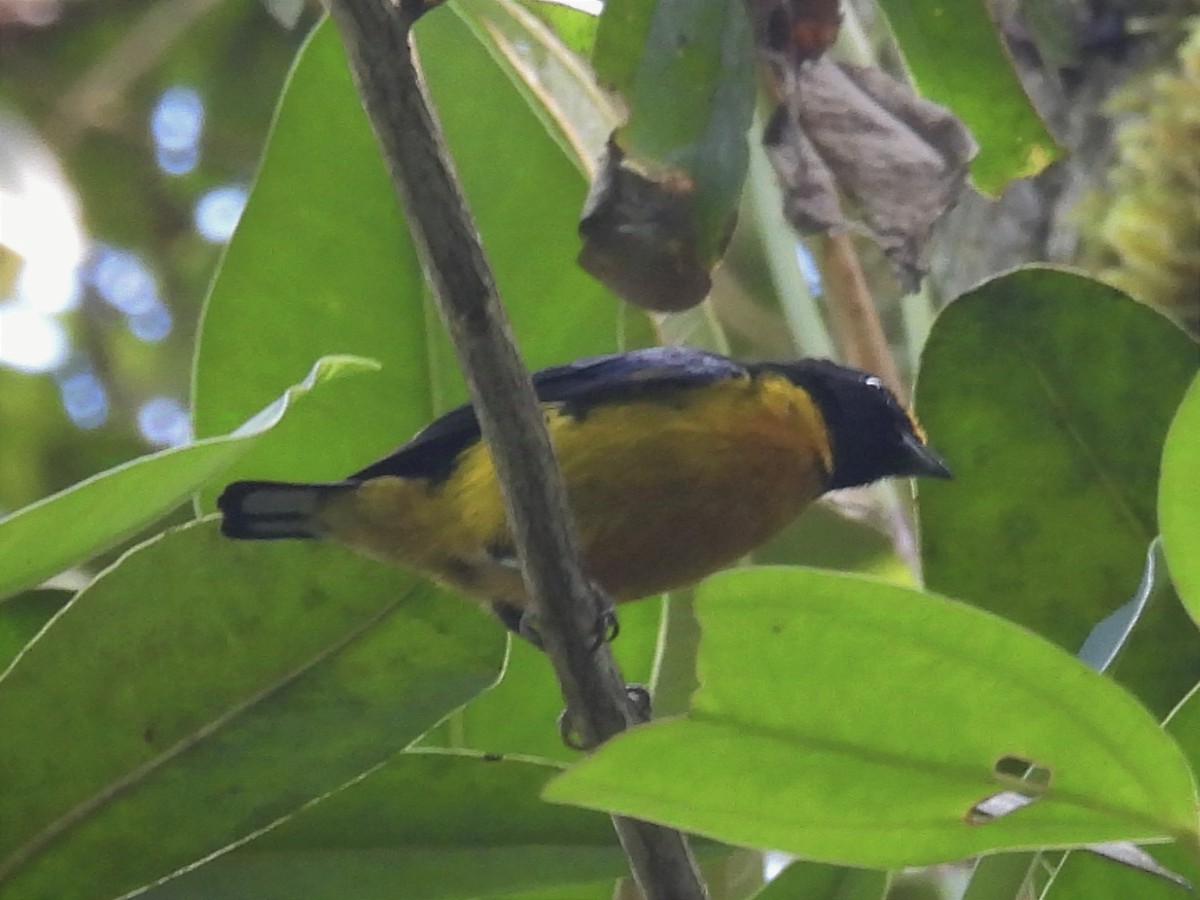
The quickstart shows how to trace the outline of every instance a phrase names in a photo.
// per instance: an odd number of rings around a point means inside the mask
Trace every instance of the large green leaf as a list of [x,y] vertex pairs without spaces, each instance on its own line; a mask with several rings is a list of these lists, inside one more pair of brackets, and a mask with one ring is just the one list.
[[465,900],[582,884],[629,873],[608,817],[547,804],[537,798],[542,783],[558,769],[513,758],[413,751],[401,754],[355,783],[309,807],[270,832],[205,865],[169,881],[145,895],[154,900],[181,900],[199,897],[253,897],[259,900],[340,900],[349,896],[361,900]]
[[855,869],[810,862],[798,861],[791,864],[763,890],[754,896],[754,900],[865,900],[882,900],[888,894],[889,874],[884,871],[865,869]]
[[[728,571],[700,585],[697,607],[703,631],[699,689],[686,718],[654,723],[620,735],[547,786],[546,798],[648,819],[738,844],[774,848],[819,861],[884,868],[956,859],[991,850],[1123,840],[1194,839],[1197,826],[1193,777],[1179,748],[1129,694],[1060,649],[1017,626],[966,605],[880,582],[812,570],[777,568]],[[1034,802],[1010,814],[979,822],[973,811],[979,803],[1006,790],[1022,793]],[[1019,776],[1032,764],[1047,780],[1040,786]]]
[[[754,106],[754,57],[750,26],[744,7],[715,0],[657,0],[652,4],[637,4],[651,13],[644,44],[631,43],[640,53],[630,83],[624,92],[631,105],[631,116],[621,130],[621,141],[626,151],[648,161],[677,166],[693,175],[722,201],[723,213],[711,215],[710,225],[725,228],[736,209],[748,159],[747,137]],[[601,18],[598,39],[608,32],[610,11],[607,6]]]
[[1036,896],[1033,878],[1044,864],[1042,853],[1028,853],[1005,853],[986,856],[977,860],[971,873],[971,879],[961,900],[1016,900],[1020,898]]
[[[1167,880],[1089,854],[1071,853],[1056,874],[1042,900],[1179,900],[1195,894]],[[1200,688],[1192,691],[1172,714],[1166,725],[1167,731],[1175,736],[1195,771],[1200,771]],[[1157,862],[1188,880],[1194,886],[1200,885],[1200,847],[1194,838],[1172,845],[1153,848],[1153,856]]]
[[[246,422],[246,415],[230,423],[230,434],[142,457],[101,473],[18,512],[0,522],[0,598],[36,584],[115,545],[156,521],[257,446],[284,418],[296,399],[309,394],[314,387],[343,373],[376,368],[370,361],[344,357],[322,359],[305,379]],[[293,377],[310,366],[315,357],[309,357],[289,375],[263,386],[268,399]],[[331,391],[332,385],[316,392],[317,398]]]
[[[998,277],[952,303],[938,318],[925,348],[916,392],[917,408],[933,441],[956,473],[952,481],[920,486],[921,534],[926,583],[935,590],[984,607],[1027,626],[1075,653],[1094,626],[1128,600],[1138,587],[1149,544],[1158,533],[1155,512],[1162,441],[1184,391],[1200,365],[1200,350],[1186,335],[1158,313],[1089,278],[1049,268],[1031,268]],[[1145,611],[1113,674],[1163,716],[1191,686],[1200,665],[1200,637],[1177,603],[1156,601]]]
[[636,79],[644,49],[654,22],[656,3],[620,0],[605,4],[594,39],[592,63],[601,82],[611,89],[630,96],[636,88]]
[[72,596],[70,592],[48,589],[29,591],[21,594],[0,605],[0,672],[4,671],[20,651],[41,629],[57,611],[63,607]]
[[1167,436],[1162,459],[1162,475],[1159,487],[1158,509],[1163,545],[1172,579],[1193,619],[1200,624],[1200,474],[1200,375],[1192,383],[1180,406]]
[[[250,202],[227,253],[206,310],[196,368],[196,420],[198,434],[216,433],[239,421],[267,389],[304,361],[330,351],[359,353],[380,360],[384,371],[371,387],[329,391],[236,467],[238,476],[314,479],[339,478],[399,445],[434,414],[465,398],[453,356],[426,295],[423,278],[377,147],[354,90],[337,34],[327,23],[316,30],[293,71]],[[586,191],[584,180],[500,66],[451,10],[437,10],[422,18],[417,32],[423,66],[509,314],[528,362],[535,367],[616,348],[618,312],[611,295],[573,265],[578,246],[574,225]]]
[[[315,31],[298,58],[287,86],[252,195],[223,261],[205,309],[194,375],[195,432],[203,436],[227,430],[246,416],[284,378],[328,351],[357,353],[378,360],[384,368],[372,388],[349,385],[326,394],[249,455],[233,470],[239,476],[329,480],[343,476],[403,441],[429,418],[432,408],[422,277],[377,148],[357,99],[336,33],[327,22]],[[203,494],[205,507],[211,509],[218,487]]]
[[[614,295],[574,264],[580,245],[576,228],[588,187],[575,158],[568,157],[506,71],[475,38],[463,20],[447,10],[424,16],[416,29],[422,64],[465,192],[482,235],[504,304],[526,361],[532,369],[618,348],[618,325],[624,313]],[[458,388],[449,395],[454,402],[466,395]],[[649,333],[641,327],[637,336],[644,341]]]
[[575,23],[594,37],[597,18],[574,9],[537,2],[527,4],[514,0],[455,0],[453,7],[521,93],[530,108],[582,174],[593,172],[611,132],[620,122],[620,114],[611,95],[600,87],[591,68],[564,43],[563,27]]
[[970,167],[976,185],[987,193],[998,194],[1010,180],[1036,175],[1059,155],[1059,149],[1022,88],[985,2],[978,0],[948,5],[942,0],[881,0],[881,5],[922,94],[946,106],[966,123],[981,148]]
[[163,535],[128,554],[77,596],[25,650],[0,680],[0,892],[4,900],[89,898],[120,895],[246,837],[382,761],[495,680],[503,659],[503,637],[490,617],[415,578],[330,545],[293,542],[250,544],[224,540],[211,520]]
[[[1090,634],[1077,655],[1079,659],[1098,671],[1106,671],[1123,648],[1148,604],[1174,602],[1162,557],[1161,541],[1154,541],[1148,554],[1142,582],[1135,596],[1096,626]],[[1040,876],[1043,884],[1051,865],[1043,852],[998,854],[978,860],[972,871],[968,889],[961,900],[1008,900],[1023,895],[1021,890],[1040,890],[1036,879]],[[1126,844],[1118,850],[1131,855],[1145,853],[1134,845]],[[1061,862],[1062,853],[1051,855]]]
[[546,22],[554,31],[563,44],[581,56],[586,57],[591,53],[595,43],[597,28],[597,16],[566,5],[539,2],[539,0],[522,0],[522,4],[528,7],[530,11]]

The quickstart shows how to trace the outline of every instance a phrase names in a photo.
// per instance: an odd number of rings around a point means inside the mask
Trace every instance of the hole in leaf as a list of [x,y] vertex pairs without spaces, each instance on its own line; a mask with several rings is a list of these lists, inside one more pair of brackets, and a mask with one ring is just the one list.
[[1011,788],[986,797],[970,809],[964,819],[968,825],[981,825],[1012,813],[1037,801],[1048,789],[1052,776],[1051,770],[1023,757],[1015,756],[1004,756],[993,765],[993,772],[999,781],[1010,784]]
[[993,765],[993,772],[1004,781],[1010,781],[1015,780],[1036,789],[1038,793],[1042,793],[1049,786],[1052,774],[1050,769],[1024,757],[1009,755],[1001,758]]

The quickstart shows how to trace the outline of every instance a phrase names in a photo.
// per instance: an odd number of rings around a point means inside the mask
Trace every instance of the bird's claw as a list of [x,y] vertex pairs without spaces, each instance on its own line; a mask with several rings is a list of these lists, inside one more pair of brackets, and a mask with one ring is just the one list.
[[[633,724],[638,724],[651,720],[651,694],[646,686],[639,684],[628,684],[625,689],[628,700],[633,708]],[[583,752],[592,749],[584,744],[572,720],[568,709],[563,709],[559,715],[557,721],[560,738],[565,746],[571,749]]]
[[615,610],[609,605],[596,618],[593,630],[593,642],[590,649],[595,653],[602,646],[615,640],[620,632],[620,622]]
[[639,723],[649,721],[651,717],[651,695],[649,689],[644,685],[635,683],[626,685],[626,692],[628,700],[635,710],[635,721]]
[[[596,617],[592,631],[592,642],[589,648],[591,652],[596,652],[602,646],[615,640],[620,630],[619,620],[614,609],[610,606],[604,610]],[[517,631],[519,635],[540,650],[545,651],[545,646],[537,625],[537,616],[530,610],[525,610],[520,615]]]
[[537,620],[537,616],[530,610],[526,610],[521,613],[518,625],[518,634],[530,643],[537,649],[544,652],[545,646],[536,624]]
[[588,749],[584,746],[572,721],[568,709],[564,709],[558,714],[557,723],[560,738],[563,744],[570,749],[582,752]]

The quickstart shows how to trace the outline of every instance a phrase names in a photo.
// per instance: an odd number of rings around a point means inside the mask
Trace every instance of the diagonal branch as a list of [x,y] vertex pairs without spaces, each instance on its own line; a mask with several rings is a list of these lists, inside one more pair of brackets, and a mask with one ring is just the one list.
[[[449,330],[500,479],[509,521],[538,620],[539,632],[556,673],[574,727],[585,745],[592,748],[639,720],[609,648],[592,649],[597,613],[610,602],[583,576],[565,505],[565,490],[527,371],[519,358],[480,241],[444,147],[441,131],[428,103],[409,39],[411,26],[427,6],[419,0],[328,0],[329,10],[344,42],[358,89],[434,289],[441,315]],[[635,820],[613,817],[615,827],[646,900],[700,900],[707,895],[684,838],[679,832]]]

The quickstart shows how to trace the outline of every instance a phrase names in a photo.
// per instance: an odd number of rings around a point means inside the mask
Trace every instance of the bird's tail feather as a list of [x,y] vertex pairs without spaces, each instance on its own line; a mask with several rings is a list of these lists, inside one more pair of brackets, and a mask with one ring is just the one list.
[[240,481],[229,485],[218,499],[217,504],[223,516],[221,531],[225,536],[238,539],[263,540],[292,538],[307,539],[322,537],[322,531],[315,516],[320,503],[328,494],[353,489],[354,485],[349,482],[321,484],[266,481]]

